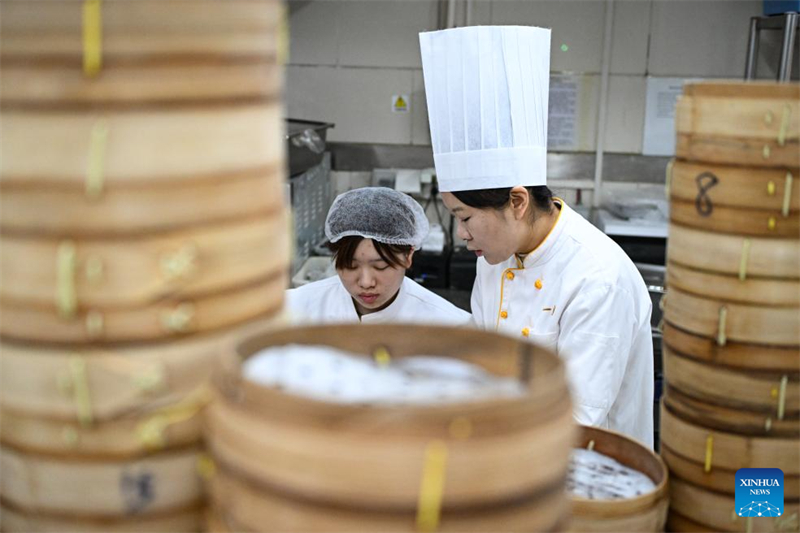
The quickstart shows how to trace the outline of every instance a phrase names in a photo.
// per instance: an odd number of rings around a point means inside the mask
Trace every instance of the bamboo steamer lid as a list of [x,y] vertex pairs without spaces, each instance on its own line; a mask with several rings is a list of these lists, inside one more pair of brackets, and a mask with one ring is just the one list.
[[670,224],[667,254],[669,261],[691,268],[716,273],[748,277],[795,280],[800,279],[800,239],[781,239],[743,236],[711,233],[686,227],[676,224]]
[[202,531],[203,514],[200,508],[190,508],[163,513],[156,513],[151,515],[115,518],[50,514],[39,512],[30,513],[3,502],[0,506],[0,515],[2,516],[3,530],[10,533],[29,533],[33,532],[56,533],[67,531],[79,533],[163,533],[168,531],[181,532]]
[[717,339],[718,344],[725,344],[728,339],[739,342],[794,347],[800,346],[800,315],[797,308],[789,307],[771,307],[743,304],[700,297],[682,291],[673,286],[669,288],[664,306],[664,319],[678,327],[702,336]]
[[232,221],[274,212],[284,207],[283,166],[278,164],[221,175],[196,176],[189,182],[157,183],[128,187],[107,183],[98,197],[87,193],[85,188],[67,187],[28,186],[23,183],[7,184],[0,181],[0,233],[10,235],[74,237],[85,236],[127,237],[150,232],[183,229],[202,224],[225,224]]
[[[3,111],[3,120],[0,124],[0,148],[4,156],[0,162],[0,187],[19,186],[101,191],[105,188],[140,186],[172,182],[186,184],[202,176],[224,177],[228,173],[278,165],[282,161],[284,148],[280,105],[275,102],[267,104],[246,103],[157,110],[84,112],[13,110]],[[87,183],[91,153],[102,152],[102,172],[96,180]],[[40,157],[44,150],[49,157]]]
[[743,371],[698,361],[671,350],[668,345],[663,345],[664,373],[668,377],[669,385],[696,399],[713,404],[748,410],[760,411],[773,418],[797,418],[800,414],[800,373],[755,372],[751,370]]
[[741,408],[709,403],[688,395],[673,386],[668,385],[664,397],[666,406],[678,417],[702,427],[728,432],[756,436],[784,438],[800,438],[800,417],[796,414],[779,418],[776,414],[774,409],[765,411],[745,410]]
[[[227,61],[275,53],[281,2],[239,0],[220,2],[193,0],[177,2],[161,2],[157,0],[138,0],[134,2],[107,2],[102,4],[102,43],[103,63],[155,63],[220,59],[224,57]],[[40,62],[67,62],[80,66],[83,52],[81,0],[31,2],[6,0],[0,8],[1,30],[4,65],[11,60],[36,58]]]
[[[729,476],[732,480],[736,471],[742,468],[779,468],[784,471],[786,497],[800,498],[800,447],[798,438],[774,438],[735,434],[693,424],[676,416],[663,402],[661,408],[661,435],[662,445],[687,462],[687,467],[678,474],[666,456],[664,458],[673,474],[690,478],[686,471],[693,471],[692,479],[701,480],[704,486],[720,489],[721,485],[712,480],[719,476]],[[727,491],[733,491],[736,483],[731,483]]]
[[669,502],[668,497],[668,472],[662,460],[651,450],[634,440],[619,433],[595,427],[581,426],[581,432],[576,445],[580,448],[586,448],[593,441],[593,450],[612,458],[624,465],[646,474],[654,483],[656,488],[652,492],[633,498],[618,500],[593,500],[571,495],[572,521],[570,531],[579,532],[659,531],[663,531]]
[[665,318],[663,326],[663,343],[677,352],[684,354],[688,354],[695,359],[707,362],[743,369],[796,373],[800,371],[800,349],[795,347],[785,347],[760,344],[747,344],[728,340],[724,345],[719,345],[716,339],[696,335],[678,327]]
[[718,206],[741,208],[751,210],[763,210],[783,216],[784,209],[789,213],[796,213],[800,208],[800,171],[797,167],[786,169],[779,169],[755,167],[744,167],[674,159],[668,173],[670,200],[675,201],[687,202],[700,205],[703,212],[714,211]]
[[673,199],[670,205],[670,222],[710,232],[781,238],[800,238],[800,212],[796,211],[783,216],[780,211],[759,210],[736,207],[715,206],[709,213],[703,206],[698,209],[696,202],[686,202]]
[[792,531],[798,531],[797,518],[800,506],[797,502],[785,502],[783,515],[779,517],[765,517],[747,518],[737,516],[735,512],[735,496],[718,493],[700,488],[673,475],[670,481],[670,494],[671,508],[681,515],[714,531],[773,533]]
[[[233,531],[272,531],[276,532],[303,531],[324,531],[328,533],[368,533],[378,531],[407,532],[412,533],[418,531],[414,511],[385,509],[373,510],[359,506],[348,506],[308,500],[289,493],[282,493],[279,487],[264,486],[248,479],[246,475],[233,473],[219,467],[209,485],[210,496],[217,508],[224,509],[224,516],[216,519],[233,526]],[[543,492],[506,504],[493,504],[482,507],[477,506],[464,511],[443,509],[437,532],[482,532],[495,530],[510,531],[555,531],[568,513],[568,501],[562,495],[563,486],[547,487]]]
[[120,517],[134,513],[140,516],[198,505],[202,500],[202,484],[196,471],[198,454],[196,447],[168,451],[122,461],[24,453],[4,444],[0,450],[0,463],[3,473],[0,483],[0,493],[5,501],[29,512],[57,513],[95,516],[99,518]]
[[676,106],[676,156],[682,159],[718,163],[765,167],[786,167],[797,168],[800,164],[800,85],[757,82],[702,82],[687,85]]
[[[533,345],[487,332],[442,327],[391,325],[340,325],[295,328],[249,337],[221,360],[223,370],[216,374],[220,398],[207,409],[207,441],[216,459],[238,472],[246,472],[260,482],[314,501],[324,501],[361,508],[415,509],[419,495],[421,469],[427,446],[434,440],[442,440],[447,447],[447,467],[442,507],[451,508],[512,500],[564,480],[574,430],[563,366],[553,354]],[[377,347],[383,347],[395,358],[423,354],[456,358],[479,365],[493,374],[526,378],[529,393],[521,397],[430,406],[398,406],[342,405],[316,401],[262,386],[241,377],[240,363],[263,348],[288,344],[324,345],[369,357]],[[451,425],[465,419],[470,429],[467,439],[451,436]]]
[[195,296],[189,299],[167,297],[153,305],[136,308],[78,309],[71,319],[64,319],[54,310],[28,306],[24,307],[0,303],[3,320],[0,324],[0,335],[6,340],[82,344],[112,342],[166,341],[190,334],[217,331],[223,328],[236,326],[259,317],[273,317],[281,310],[288,274],[281,270],[267,276],[255,282],[224,291]]
[[800,308],[800,280],[775,279],[748,277],[742,279],[734,275],[727,275],[693,269],[669,260],[666,275],[666,283],[668,287],[675,287],[685,292],[714,299],[718,299],[747,304],[754,304],[781,307],[789,307]]
[[163,300],[165,296],[182,299],[224,290],[254,282],[288,266],[290,247],[286,211],[280,210],[251,219],[137,236],[123,240],[118,238],[62,239],[5,235],[0,250],[0,298],[14,306],[34,306],[53,309],[68,316],[80,308],[146,307]]
[[[262,317],[238,327],[202,335],[191,335],[174,341],[161,343],[111,346],[64,347],[0,341],[0,405],[2,409],[35,417],[74,423],[97,424],[117,419],[127,415],[145,413],[180,402],[210,378],[216,361],[227,343],[254,330],[262,330],[277,324],[268,317]],[[86,402],[81,397],[81,390],[86,391]]]

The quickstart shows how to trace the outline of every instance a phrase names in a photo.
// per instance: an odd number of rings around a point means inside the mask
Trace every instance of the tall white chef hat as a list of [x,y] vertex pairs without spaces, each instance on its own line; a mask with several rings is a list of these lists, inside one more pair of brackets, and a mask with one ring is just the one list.
[[479,26],[420,33],[421,54],[434,158],[440,190],[444,192],[546,184],[546,160],[550,43],[550,30],[536,27],[508,26]]

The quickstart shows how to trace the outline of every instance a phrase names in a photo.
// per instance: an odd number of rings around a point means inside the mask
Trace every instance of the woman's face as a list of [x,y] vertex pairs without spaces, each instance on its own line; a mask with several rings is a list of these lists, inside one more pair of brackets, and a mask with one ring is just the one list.
[[405,268],[394,268],[380,257],[371,239],[363,239],[357,247],[353,257],[352,268],[337,269],[338,274],[344,286],[353,299],[361,316],[381,310],[390,304],[399,290],[404,278],[405,271],[411,264],[411,253],[406,258]]
[[499,210],[489,208],[483,209],[468,206],[462,202],[452,193],[444,192],[442,198],[445,206],[458,220],[457,236],[466,241],[468,249],[474,251],[478,257],[483,256],[489,264],[495,265],[506,260],[518,251],[520,238],[519,231],[519,224],[510,208]]

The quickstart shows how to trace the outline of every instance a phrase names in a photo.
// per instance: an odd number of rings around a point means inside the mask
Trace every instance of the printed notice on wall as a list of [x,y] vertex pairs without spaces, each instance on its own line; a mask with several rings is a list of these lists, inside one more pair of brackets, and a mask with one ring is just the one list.
[[642,155],[669,156],[675,155],[675,110],[678,97],[682,94],[684,83],[699,81],[698,79],[674,78],[665,78],[647,77],[645,120]]
[[579,96],[581,77],[574,75],[551,75],[550,79],[548,121],[548,149],[577,149]]

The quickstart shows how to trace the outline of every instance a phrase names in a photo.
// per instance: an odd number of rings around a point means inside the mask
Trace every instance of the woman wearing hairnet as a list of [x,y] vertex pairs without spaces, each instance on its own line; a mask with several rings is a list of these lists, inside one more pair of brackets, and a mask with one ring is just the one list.
[[478,327],[522,337],[556,351],[565,362],[573,396],[575,418],[581,423],[623,432],[653,447],[653,359],[650,323],[651,301],[640,274],[620,247],[561,200],[553,197],[546,185],[546,153],[550,45],[550,29],[508,26],[461,28],[420,34],[423,70],[437,178],[445,205],[459,221],[458,234],[478,256],[476,277],[471,300],[473,319]]
[[421,206],[409,196],[389,188],[369,187],[349,191],[338,196],[333,203],[326,218],[325,231],[330,243],[338,276],[318,281],[287,292],[287,307],[294,321],[321,323],[344,322],[383,323],[394,322],[460,325],[469,322],[470,315],[405,276],[405,272],[411,265],[414,251],[419,248],[429,229],[429,224]]

